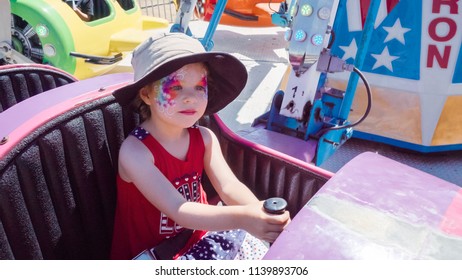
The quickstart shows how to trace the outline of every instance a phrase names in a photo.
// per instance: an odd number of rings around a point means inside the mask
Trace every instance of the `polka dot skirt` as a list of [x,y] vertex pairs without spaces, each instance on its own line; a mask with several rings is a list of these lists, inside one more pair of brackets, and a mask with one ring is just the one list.
[[229,230],[231,231],[209,232],[197,243],[182,256],[177,259],[181,260],[261,260],[268,250],[268,246],[260,240],[242,230]]
[[269,244],[262,241],[251,235],[247,233],[245,238],[242,244],[237,256],[236,256],[235,260],[261,260],[267,252],[269,247]]

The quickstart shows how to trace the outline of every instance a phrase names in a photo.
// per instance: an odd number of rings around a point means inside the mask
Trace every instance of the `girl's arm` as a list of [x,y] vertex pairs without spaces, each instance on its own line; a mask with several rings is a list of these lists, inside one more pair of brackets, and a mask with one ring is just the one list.
[[203,137],[205,146],[204,165],[204,170],[206,171],[207,175],[218,194],[225,204],[230,205],[243,205],[257,202],[258,200],[248,187],[241,182],[239,180],[229,166],[223,156],[219,142],[215,134],[209,129],[204,127],[200,127],[201,132]]
[[236,206],[219,206],[207,205],[193,202],[189,202],[180,194],[163,174],[159,170],[154,164],[154,158],[147,148],[135,137],[129,136],[122,145],[119,156],[119,174],[123,180],[134,183],[141,193],[157,208],[179,224],[186,228],[216,231],[242,228],[246,230],[257,237],[272,243],[288,222],[290,216],[287,212],[282,215],[274,215],[266,214],[262,208],[262,203],[253,198],[251,204]]

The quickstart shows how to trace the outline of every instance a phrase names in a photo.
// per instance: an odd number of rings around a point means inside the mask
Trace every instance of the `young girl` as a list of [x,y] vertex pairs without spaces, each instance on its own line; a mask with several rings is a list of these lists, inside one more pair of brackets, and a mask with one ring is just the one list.
[[[174,255],[173,259],[240,259],[247,258],[260,259],[268,249],[261,240],[273,242],[290,220],[288,211],[281,215],[266,214],[262,204],[248,188],[237,179],[223,157],[218,140],[210,129],[194,125],[203,115],[217,112],[238,96],[246,83],[247,73],[243,64],[230,54],[206,52],[199,41],[181,33],[159,34],[141,44],[133,53],[132,64],[134,68],[135,82],[114,92],[116,99],[123,105],[131,103],[135,105],[144,120],[123,142],[119,156],[118,193],[111,258],[116,259],[132,259],[142,251],[156,246],[187,229],[194,230],[186,245]],[[204,170],[225,206],[209,205],[201,184],[201,177]]]

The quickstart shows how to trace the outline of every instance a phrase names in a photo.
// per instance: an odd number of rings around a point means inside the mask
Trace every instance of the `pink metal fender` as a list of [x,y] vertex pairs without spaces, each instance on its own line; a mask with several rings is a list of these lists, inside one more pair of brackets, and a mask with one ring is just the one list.
[[455,185],[413,168],[371,152],[367,152],[360,155],[349,162],[332,177],[301,210],[272,246],[264,259],[438,259],[462,259],[462,189]]

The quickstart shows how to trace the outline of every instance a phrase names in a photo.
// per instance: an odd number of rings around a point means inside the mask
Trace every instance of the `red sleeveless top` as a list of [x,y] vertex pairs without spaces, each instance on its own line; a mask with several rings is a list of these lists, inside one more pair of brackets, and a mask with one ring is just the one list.
[[[165,239],[173,236],[185,229],[162,213],[145,198],[134,184],[126,182],[119,176],[117,176],[117,203],[115,216],[111,255],[111,259],[132,259],[144,250],[156,246]],[[190,142],[186,160],[180,160],[168,153],[156,139],[141,127],[137,127],[131,134],[139,139],[150,150],[154,157],[155,165],[187,200],[201,203],[208,204],[206,196],[201,184],[201,177],[203,170],[203,158],[205,149],[201,133],[198,128],[189,128]],[[196,230],[185,247],[179,252],[178,256],[185,252],[194,244],[201,239],[206,232]]]

